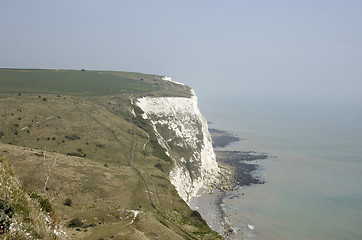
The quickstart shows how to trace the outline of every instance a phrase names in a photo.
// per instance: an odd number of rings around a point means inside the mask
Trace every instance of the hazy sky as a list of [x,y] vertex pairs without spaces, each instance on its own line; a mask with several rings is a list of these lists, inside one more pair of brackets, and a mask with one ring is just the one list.
[[217,98],[245,97],[256,96],[261,99],[276,98],[280,97],[285,100],[303,99],[308,100],[319,99],[323,101],[340,100],[362,103],[362,0],[220,0],[216,1],[208,0],[141,0],[115,1],[71,0],[52,1],[24,0],[0,0],[0,67],[21,68],[39,68],[86,69],[131,71],[169,75],[176,81],[183,82],[195,89],[200,98],[208,98],[213,95]]

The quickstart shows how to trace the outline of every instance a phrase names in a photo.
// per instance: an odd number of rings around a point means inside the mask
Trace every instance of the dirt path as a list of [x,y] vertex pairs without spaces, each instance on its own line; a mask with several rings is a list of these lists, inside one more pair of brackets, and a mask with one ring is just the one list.
[[[39,124],[46,121],[53,119],[55,116],[52,116],[48,117],[33,124]],[[30,124],[27,126],[22,128],[21,131],[26,130],[28,127],[29,126],[33,125],[31,124]]]

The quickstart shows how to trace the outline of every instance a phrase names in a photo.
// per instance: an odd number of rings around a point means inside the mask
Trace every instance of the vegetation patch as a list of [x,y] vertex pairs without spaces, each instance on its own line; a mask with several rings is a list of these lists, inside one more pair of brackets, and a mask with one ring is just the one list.
[[50,201],[46,198],[45,198],[38,194],[34,192],[32,192],[29,194],[30,198],[34,199],[38,201],[42,210],[48,213],[52,213],[53,211]]
[[77,152],[71,152],[67,153],[67,156],[72,156],[81,157],[85,157],[83,153]]
[[68,226],[73,228],[78,227],[82,227],[83,225],[83,224],[82,220],[78,217],[77,217],[75,218],[74,218],[70,221]]
[[78,140],[82,138],[78,135],[76,134],[70,134],[72,135],[67,136],[69,135],[65,136],[66,139],[71,140]]
[[9,202],[4,199],[0,199],[0,229],[3,233],[8,230],[9,230],[12,216],[14,215],[14,208]]
[[66,198],[64,202],[64,205],[70,207],[71,207],[73,202],[72,203],[72,199],[68,198]]

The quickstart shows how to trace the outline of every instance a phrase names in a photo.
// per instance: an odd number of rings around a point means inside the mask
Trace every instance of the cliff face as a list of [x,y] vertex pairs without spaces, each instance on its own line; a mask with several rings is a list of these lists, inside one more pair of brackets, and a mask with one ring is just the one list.
[[[144,112],[143,117],[151,120],[155,131],[158,136],[159,143],[167,150],[167,154],[174,160],[174,167],[170,173],[170,178],[171,182],[176,188],[180,196],[188,203],[192,197],[195,197],[199,189],[217,181],[217,177],[219,173],[219,168],[217,164],[207,123],[205,119],[202,115],[197,105],[197,98],[193,90],[191,90],[191,98],[173,97],[143,97],[138,99],[136,103]],[[171,78],[163,78],[170,82]]]

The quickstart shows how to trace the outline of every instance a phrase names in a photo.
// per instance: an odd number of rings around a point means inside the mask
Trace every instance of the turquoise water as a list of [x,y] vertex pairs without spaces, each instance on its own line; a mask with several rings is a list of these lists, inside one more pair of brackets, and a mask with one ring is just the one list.
[[239,192],[245,193],[238,198],[226,199],[224,207],[230,221],[238,232],[234,239],[319,239],[323,240],[340,239],[362,239],[362,112],[360,106],[343,105],[271,103],[251,104],[245,101],[240,103],[229,103],[200,104],[201,109],[207,120],[213,122],[212,127],[232,131],[244,140],[228,145],[227,150],[257,151],[264,152],[277,157],[259,161],[260,169],[257,173],[266,179],[267,184],[241,188]]

